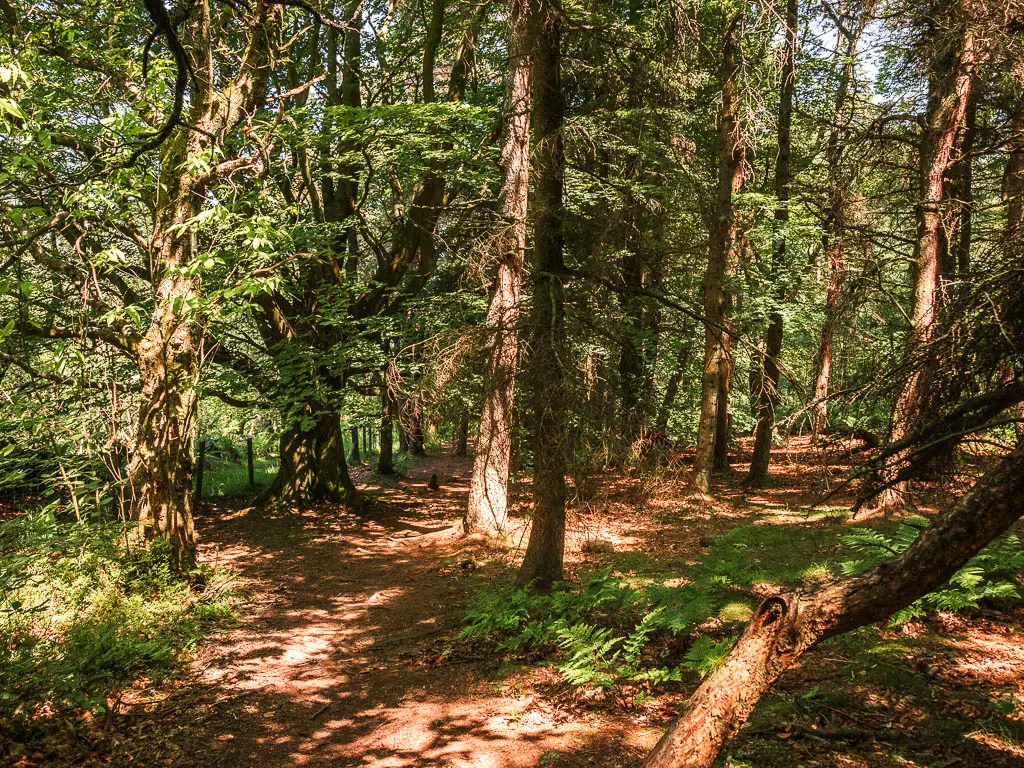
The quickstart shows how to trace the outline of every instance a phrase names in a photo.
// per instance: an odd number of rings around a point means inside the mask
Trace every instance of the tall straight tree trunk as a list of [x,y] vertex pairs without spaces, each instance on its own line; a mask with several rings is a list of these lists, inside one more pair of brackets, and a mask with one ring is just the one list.
[[[1014,108],[1011,114],[1007,163],[1005,171],[1004,190],[1007,211],[1006,230],[1007,245],[1011,257],[1018,267],[1024,264],[1024,61],[1019,60],[1015,63],[1012,77],[1013,85],[1011,92]],[[1024,436],[1024,402],[1017,404],[1015,415],[1017,419],[1016,431],[1019,438]],[[1012,373],[1017,381],[1024,379],[1024,367],[1019,367]]]
[[[977,79],[971,85],[963,124],[954,143],[944,183],[944,208],[946,212],[940,235],[939,277],[941,298],[945,298],[946,287],[965,279],[968,274],[973,235],[973,160],[972,155],[976,125],[977,99]],[[935,378],[930,372],[926,402],[919,409],[932,413],[939,412],[948,405],[959,402],[969,384],[970,371],[963,371]],[[930,461],[921,470],[921,477],[935,477],[948,475],[955,470],[957,453],[961,444],[958,439],[944,443],[944,450],[935,453]],[[937,366],[938,360],[929,355],[928,361]],[[941,314],[942,308],[940,300],[937,314]]]
[[359,466],[362,462],[362,458],[360,448],[360,430],[358,426],[354,426],[349,429],[350,445],[346,461],[354,466]]
[[844,275],[846,270],[845,233],[850,179],[842,173],[843,150],[842,134],[846,127],[845,119],[851,85],[855,72],[855,58],[859,41],[868,22],[872,18],[877,0],[868,0],[857,18],[857,24],[850,29],[844,49],[838,49],[836,57],[841,68],[836,93],[834,110],[826,148],[828,200],[825,215],[825,232],[822,237],[829,278],[826,293],[825,314],[817,350],[814,358],[813,387],[814,398],[811,407],[811,438],[814,443],[828,424],[828,404],[835,332],[839,322]]
[[[734,368],[731,352],[731,337],[728,332],[723,332],[721,339],[721,351],[722,357],[718,382],[718,392],[716,404],[716,415],[712,465],[715,472],[731,469],[728,455],[731,420],[729,408],[732,377]],[[723,318],[727,331],[731,330],[730,317],[733,297],[726,292],[724,303]]]
[[456,445],[454,453],[455,457],[466,457],[468,453],[469,418],[468,411],[463,409],[460,413],[457,426],[456,441]]
[[691,476],[691,484],[696,491],[705,492],[709,489],[714,464],[716,436],[720,431],[719,402],[723,376],[728,376],[729,359],[726,323],[726,298],[724,284],[728,260],[736,234],[732,196],[740,191],[743,181],[743,153],[740,142],[738,117],[739,99],[739,35],[740,15],[734,15],[726,24],[721,66],[722,104],[718,128],[718,184],[709,241],[709,259],[704,281],[704,314],[706,319],[700,415],[696,453]]
[[567,420],[564,305],[563,216],[564,155],[563,140],[564,103],[560,73],[561,18],[559,6],[549,0],[534,0],[531,10],[534,45],[533,122],[537,143],[534,153],[536,191],[533,270],[534,292],[531,317],[530,396],[534,426],[533,522],[526,552],[517,581],[543,589],[562,578],[565,534],[566,460],[565,436]]
[[192,268],[195,255],[195,234],[185,226],[201,212],[218,169],[200,170],[188,161],[205,155],[264,101],[281,11],[256,0],[247,17],[248,40],[238,71],[222,91],[216,91],[213,68],[210,11],[207,1],[201,0],[192,5],[180,35],[194,74],[187,128],[177,128],[164,148],[157,191],[151,249],[152,272],[156,279],[153,315],[138,351],[141,391],[137,432],[130,470],[132,493],[131,515],[147,538],[159,537],[171,542],[172,565],[183,572],[194,566],[196,542],[192,514],[193,457],[197,409],[197,387],[202,356],[202,334],[191,306],[201,295],[201,278]]
[[[389,382],[390,377],[386,375],[382,377],[380,397],[381,403],[381,416],[377,473],[381,475],[394,475],[393,455],[394,449],[394,424],[397,411],[397,400]],[[385,353],[389,352],[386,346]]]
[[[775,213],[776,230],[773,258],[771,270],[774,283],[780,280],[780,270],[785,267],[791,179],[791,128],[796,76],[795,67],[797,39],[798,9],[797,0],[787,0],[785,24],[786,28],[781,76],[778,124],[778,148],[775,171],[775,190],[777,202]],[[755,439],[751,465],[747,479],[748,484],[761,484],[767,482],[776,417],[776,408],[780,398],[779,387],[780,377],[779,362],[783,341],[783,317],[780,306],[773,308],[764,340],[764,349],[755,394]],[[776,285],[774,295],[775,302],[782,303],[785,293]]]
[[[622,267],[622,280],[626,292],[621,298],[622,309],[625,315],[623,333],[617,369],[620,388],[621,418],[621,440],[627,456],[644,429],[644,391],[650,378],[644,361],[644,303],[639,293],[644,287],[644,266],[641,254],[637,252],[639,243],[628,244]],[[636,221],[629,223],[633,227],[637,226]]]
[[381,396],[382,401],[381,405],[382,411],[381,422],[379,432],[379,451],[377,465],[377,475],[391,475],[395,474],[393,457],[394,449],[393,402],[388,401],[389,395],[383,392]]
[[[945,177],[957,136],[964,123],[974,77],[976,58],[974,39],[954,0],[945,0],[935,12],[935,22],[959,30],[959,35],[942,36],[929,42],[935,49],[925,127],[921,137],[920,164],[921,200],[917,209],[918,230],[909,354],[914,357],[908,378],[894,406],[890,431],[890,441],[898,442],[917,428],[934,382],[935,364],[929,349],[937,322],[941,288],[943,204],[946,200]],[[891,484],[877,499],[877,506],[885,510],[906,503],[906,482]],[[887,480],[892,478],[905,455],[897,454],[885,474]]]
[[829,281],[826,292],[825,318],[823,322],[818,348],[814,360],[814,398],[811,410],[811,443],[816,443],[821,432],[828,426],[828,399],[830,387],[834,340],[839,318],[839,311],[845,268],[845,247],[842,239],[829,242],[826,254],[829,271]]
[[1010,137],[1005,175],[1004,190],[1006,205],[1006,236],[1011,255],[1018,257],[1024,256],[1024,62],[1018,65],[1015,108],[1010,121]]
[[478,530],[501,535],[507,526],[507,491],[511,453],[515,378],[518,364],[520,295],[525,250],[530,158],[530,124],[532,61],[529,38],[530,16],[529,0],[511,0],[509,109],[502,151],[503,184],[501,194],[504,231],[498,241],[500,256],[485,328],[489,343],[483,378],[483,401],[467,510],[462,523],[467,534]]
[[690,697],[680,718],[671,724],[644,764],[645,768],[709,768],[773,684],[817,643],[887,617],[943,584],[985,546],[1009,528],[1022,514],[1017,500],[1024,496],[1024,442],[981,477],[973,489],[938,517],[905,552],[861,575],[766,599],[722,665]]
[[969,275],[971,258],[970,260],[973,238],[973,210],[974,206],[973,173],[973,156],[976,133],[978,95],[976,91],[976,87],[972,87],[972,93],[968,101],[959,160],[956,169],[953,195],[958,209],[956,227],[956,232],[949,273],[962,281]]

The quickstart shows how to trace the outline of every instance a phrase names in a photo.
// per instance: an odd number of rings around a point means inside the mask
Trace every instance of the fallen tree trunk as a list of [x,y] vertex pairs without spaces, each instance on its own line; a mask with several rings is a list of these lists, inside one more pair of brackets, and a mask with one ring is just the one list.
[[645,768],[709,768],[772,685],[818,642],[885,618],[942,585],[986,545],[1009,528],[1024,512],[1018,500],[1024,497],[1024,441],[980,478],[972,490],[939,516],[904,553],[858,576],[770,598],[762,604],[722,666],[705,681],[689,700],[683,714],[673,722],[644,763]]

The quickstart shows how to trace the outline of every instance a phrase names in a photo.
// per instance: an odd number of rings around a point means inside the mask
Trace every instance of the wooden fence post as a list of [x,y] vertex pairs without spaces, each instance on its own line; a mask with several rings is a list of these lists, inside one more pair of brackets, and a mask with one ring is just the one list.
[[254,465],[254,457],[253,440],[252,436],[248,436],[246,442],[247,456],[248,483],[250,488],[255,488]]
[[203,490],[203,481],[205,461],[205,442],[204,438],[200,437],[199,442],[198,460],[197,464],[195,493],[194,498],[194,503],[197,504],[202,500]]

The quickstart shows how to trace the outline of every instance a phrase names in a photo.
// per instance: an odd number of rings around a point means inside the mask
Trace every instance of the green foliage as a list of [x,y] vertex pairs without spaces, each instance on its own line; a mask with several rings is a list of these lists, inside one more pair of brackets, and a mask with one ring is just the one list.
[[[486,639],[509,653],[554,653],[559,671],[570,684],[611,687],[623,681],[646,682],[654,686],[679,681],[685,669],[704,676],[716,667],[728,652],[735,638],[728,633],[749,619],[755,600],[749,590],[755,584],[797,585],[821,551],[825,537],[832,535],[827,529],[808,529],[798,538],[785,526],[755,525],[740,526],[713,541],[706,556],[685,570],[686,583],[666,579],[663,573],[654,578],[639,578],[606,567],[581,585],[560,584],[549,594],[536,594],[507,586],[481,588],[467,609],[461,639]],[[621,562],[637,565],[630,553],[622,553]],[[711,634],[705,627],[717,626]]]
[[[928,521],[914,517],[891,533],[863,527],[838,537],[849,548],[862,556],[856,561],[840,563],[822,557],[835,541],[835,529],[825,526],[803,528],[797,536],[789,526],[757,524],[738,526],[713,541],[706,555],[677,575],[686,579],[666,579],[664,571],[641,577],[607,567],[580,584],[558,584],[550,594],[536,594],[506,585],[481,587],[467,608],[460,638],[484,640],[507,652],[521,654],[550,654],[567,683],[609,688],[628,680],[658,685],[679,681],[687,671],[706,677],[723,662],[757,602],[750,590],[755,586],[793,587],[831,577],[833,571],[852,575],[907,549]],[[935,610],[962,610],[988,598],[1018,596],[1013,581],[1024,567],[1024,554],[1015,535],[987,547],[946,585],[893,617],[894,625]],[[620,555],[620,563],[647,573],[651,569],[630,553]]]
[[21,731],[41,712],[56,713],[72,707],[103,712],[109,696],[143,676],[157,681],[172,674],[214,622],[231,618],[230,596],[220,574],[206,574],[206,593],[197,593],[169,568],[168,545],[157,541],[147,548],[122,524],[61,522],[49,510],[20,516],[0,525],[0,634],[6,639],[0,649],[0,719],[6,719]]
[[[946,584],[893,615],[889,623],[896,626],[939,610],[957,612],[976,607],[984,599],[1015,599],[1020,597],[1016,581],[1024,570],[1024,550],[1017,535],[1009,535],[987,546],[966,565],[950,578]],[[926,518],[916,516],[903,521],[895,531],[889,533],[869,528],[859,528],[839,538],[849,549],[861,555],[860,559],[843,562],[841,567],[844,575],[856,575],[907,550],[930,523]]]
[[275,459],[255,459],[254,464],[255,489],[249,486],[247,465],[230,462],[217,461],[211,462],[204,475],[204,499],[213,498],[251,495],[270,484],[276,475],[280,463]]
[[566,655],[566,659],[558,665],[558,670],[570,684],[579,686],[586,685],[595,685],[605,688],[612,688],[615,684],[615,671],[614,664],[622,654],[621,646],[624,640],[622,636],[615,636],[611,628],[593,626],[583,622],[559,628],[556,633],[557,643]]
[[697,672],[702,678],[707,676],[718,669],[724,662],[736,640],[736,636],[717,641],[709,635],[699,637],[686,652],[684,666]]

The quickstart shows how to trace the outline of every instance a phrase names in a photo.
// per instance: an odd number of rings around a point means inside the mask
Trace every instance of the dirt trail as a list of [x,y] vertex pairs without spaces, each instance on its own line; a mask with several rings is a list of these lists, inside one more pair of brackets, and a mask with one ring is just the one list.
[[[77,768],[124,766],[271,768],[290,766],[361,766],[367,768],[635,768],[687,695],[688,686],[667,688],[650,697],[642,686],[612,690],[568,686],[552,667],[525,655],[505,659],[492,645],[448,642],[458,633],[462,603],[475,583],[512,577],[515,555],[470,544],[457,535],[472,461],[440,457],[425,459],[402,480],[385,489],[363,477],[373,507],[362,519],[331,506],[268,512],[208,505],[200,522],[203,562],[237,572],[248,597],[236,625],[209,639],[188,673],[173,682],[131,691],[110,716],[84,718],[67,740]],[[738,763],[773,768],[828,766],[891,768],[896,765],[1024,766],[1024,684],[1024,607],[1016,603],[958,617],[950,613],[895,629],[882,627],[815,650],[776,686],[729,748]],[[657,563],[659,574],[680,573],[708,553],[708,543],[734,526],[771,526],[798,536],[801,531],[857,524],[847,517],[810,516],[806,509],[842,472],[804,441],[794,440],[780,454],[771,487],[750,491],[741,487],[743,463],[723,477],[713,499],[689,497],[671,473],[654,484],[612,472],[595,478],[589,497],[569,507],[566,574],[576,581],[595,568],[611,566],[625,575]],[[515,541],[525,531],[528,485],[514,483]],[[787,546],[785,537],[767,536],[764,546]],[[432,472],[441,479],[440,492],[426,487]],[[849,496],[831,501],[841,507],[853,502]]]
[[[575,737],[595,728],[596,722],[576,722],[571,714],[551,712],[551,706],[480,676],[473,663],[436,665],[445,639],[457,631],[458,610],[474,558],[458,535],[457,523],[467,492],[470,460],[426,459],[395,487],[380,489],[372,509],[373,521],[333,509],[299,510],[269,518],[253,509],[204,524],[201,558],[210,565],[229,565],[247,580],[254,595],[238,625],[214,640],[198,658],[190,684],[203,693],[190,709],[191,727],[185,726],[155,761],[164,765],[285,766],[289,765],[507,767],[536,765],[546,751],[570,749]],[[428,491],[426,482],[435,471],[443,484],[439,492]]]

